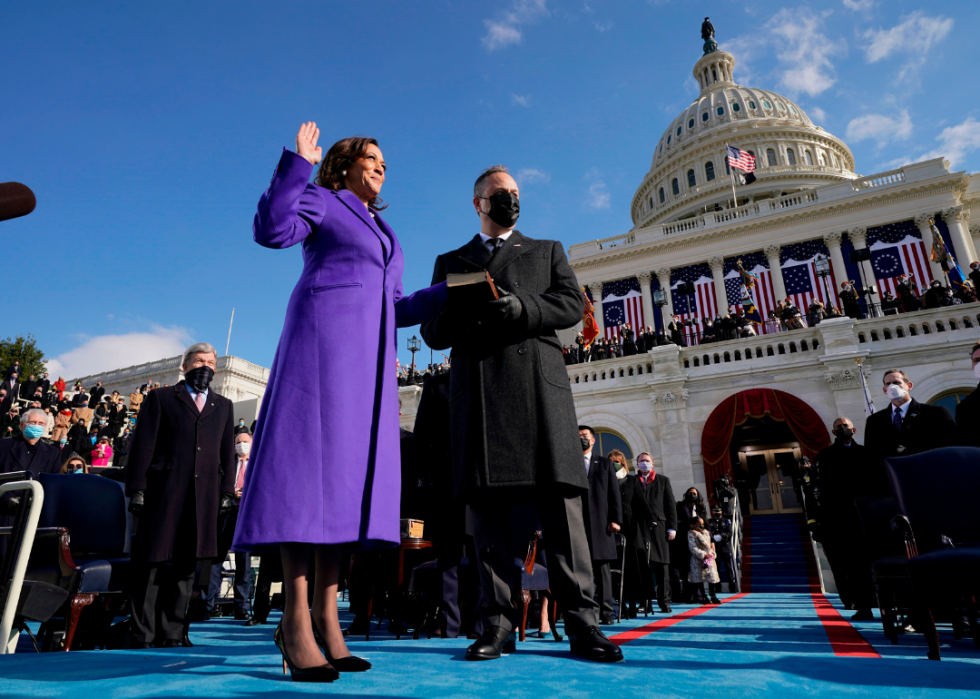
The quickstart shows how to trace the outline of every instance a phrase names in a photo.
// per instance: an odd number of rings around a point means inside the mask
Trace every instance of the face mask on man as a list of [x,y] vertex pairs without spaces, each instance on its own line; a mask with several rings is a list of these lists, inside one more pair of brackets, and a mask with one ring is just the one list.
[[852,431],[848,428],[842,425],[837,428],[834,432],[836,438],[841,441],[846,441],[850,439],[853,435]]
[[646,460],[637,462],[637,469],[641,472],[645,473],[649,473],[653,469],[653,465],[651,461],[644,461]]
[[45,426],[35,425],[27,425],[24,430],[24,434],[27,439],[37,439],[43,436],[45,430]]
[[512,228],[516,223],[520,214],[520,208],[518,196],[509,192],[498,192],[486,198],[490,203],[490,209],[486,214],[489,218],[503,228]]
[[886,394],[890,400],[896,400],[903,401],[908,394],[907,390],[900,386],[895,384],[890,384],[886,390]]
[[63,437],[60,440],[60,444],[62,444],[63,445],[67,443],[67,438]]
[[583,452],[587,452],[591,447],[591,441],[589,437],[581,436],[580,440]]
[[196,392],[200,393],[208,389],[210,383],[214,375],[214,371],[211,367],[205,366],[200,366],[192,369],[185,374],[185,383]]
[[976,363],[972,368],[974,376],[979,380],[980,380],[980,362]]
[[248,442],[238,442],[235,446],[236,453],[240,455],[248,455],[250,451],[251,444]]

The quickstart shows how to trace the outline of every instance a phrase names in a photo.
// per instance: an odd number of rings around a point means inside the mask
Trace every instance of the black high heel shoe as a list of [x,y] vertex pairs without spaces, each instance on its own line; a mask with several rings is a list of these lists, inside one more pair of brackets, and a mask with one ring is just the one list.
[[314,638],[328,661],[334,668],[340,672],[363,672],[372,668],[372,664],[367,660],[352,655],[342,658],[335,659],[331,657],[326,645],[319,632],[311,611],[311,621]]
[[293,681],[300,682],[332,682],[339,677],[338,670],[326,664],[307,668],[299,668],[294,665],[287,653],[283,637],[281,619],[275,630],[274,640],[282,655],[283,661],[283,671],[285,675],[288,669]]

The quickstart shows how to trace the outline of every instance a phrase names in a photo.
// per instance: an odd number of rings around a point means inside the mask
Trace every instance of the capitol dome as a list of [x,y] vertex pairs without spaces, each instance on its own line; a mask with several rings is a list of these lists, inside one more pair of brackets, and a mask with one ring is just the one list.
[[732,206],[732,187],[726,164],[726,144],[751,152],[756,158],[755,183],[737,186],[738,204],[776,197],[856,177],[852,152],[842,141],[814,124],[801,107],[790,100],[771,91],[741,86],[733,80],[735,58],[712,42],[694,66],[693,73],[700,87],[700,95],[671,124],[663,134],[654,152],[651,168],[634,195],[631,213],[636,228],[679,220]]

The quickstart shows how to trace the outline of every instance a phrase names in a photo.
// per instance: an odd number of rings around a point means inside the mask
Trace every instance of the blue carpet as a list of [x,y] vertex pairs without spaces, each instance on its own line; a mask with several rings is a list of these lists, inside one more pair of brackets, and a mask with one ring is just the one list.
[[[313,693],[352,697],[618,697],[650,696],[684,698],[719,696],[728,699],[768,697],[976,697],[980,679],[980,652],[969,639],[955,641],[948,630],[941,631],[943,662],[927,661],[925,641],[921,635],[902,636],[895,647],[886,640],[878,622],[854,625],[883,657],[879,658],[836,658],[816,614],[810,594],[768,594],[755,592],[623,645],[625,664],[597,665],[573,658],[566,643],[533,639],[519,645],[518,653],[490,663],[463,662],[466,639],[396,640],[382,631],[369,641],[349,641],[351,652],[370,658],[376,667],[368,673],[344,676],[332,685],[303,685],[290,682],[281,675],[281,662],[271,639],[273,625],[247,628],[228,618],[192,626],[193,649],[0,655],[0,695],[5,699],[29,697],[97,698],[274,697],[287,699]],[[610,636],[665,617],[661,614],[604,628]],[[691,608],[675,604],[675,614]],[[836,597],[829,598],[847,618]],[[351,620],[344,604],[344,621]]]

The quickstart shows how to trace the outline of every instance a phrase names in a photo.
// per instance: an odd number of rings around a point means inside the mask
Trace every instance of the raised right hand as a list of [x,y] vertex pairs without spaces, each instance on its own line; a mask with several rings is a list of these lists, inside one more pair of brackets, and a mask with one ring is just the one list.
[[296,137],[296,153],[308,161],[313,165],[317,165],[322,160],[322,148],[318,147],[317,143],[319,136],[319,130],[316,126],[315,122],[306,122],[301,125]]

